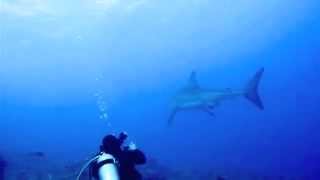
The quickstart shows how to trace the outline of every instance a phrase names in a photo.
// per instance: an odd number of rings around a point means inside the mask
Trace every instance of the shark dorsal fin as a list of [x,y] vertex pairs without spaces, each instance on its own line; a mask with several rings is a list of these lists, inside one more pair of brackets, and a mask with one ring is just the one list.
[[187,89],[191,90],[198,89],[200,88],[199,84],[197,80],[197,75],[195,71],[194,71],[192,72],[191,72],[187,87]]

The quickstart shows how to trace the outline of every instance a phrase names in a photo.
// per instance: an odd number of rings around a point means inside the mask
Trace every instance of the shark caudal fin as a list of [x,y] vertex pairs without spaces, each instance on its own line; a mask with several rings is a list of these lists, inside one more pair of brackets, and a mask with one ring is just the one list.
[[258,88],[259,90],[259,85],[263,74],[264,72],[264,68],[261,68],[254,76],[249,82],[246,87],[245,90],[245,95],[244,93],[245,98],[246,98],[260,109],[263,110],[264,108],[263,102],[262,101],[259,95]]

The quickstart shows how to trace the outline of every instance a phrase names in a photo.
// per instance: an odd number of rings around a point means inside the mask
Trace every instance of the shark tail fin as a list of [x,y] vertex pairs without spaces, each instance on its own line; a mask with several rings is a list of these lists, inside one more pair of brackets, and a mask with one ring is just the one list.
[[262,101],[259,95],[258,90],[261,79],[264,72],[264,68],[259,69],[254,76],[248,83],[245,89],[245,95],[244,93],[245,98],[246,98],[260,109],[263,110],[264,108],[263,102]]

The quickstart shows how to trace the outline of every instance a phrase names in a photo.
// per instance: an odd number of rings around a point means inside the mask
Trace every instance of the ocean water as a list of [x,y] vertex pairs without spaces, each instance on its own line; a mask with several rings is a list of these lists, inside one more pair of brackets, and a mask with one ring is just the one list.
[[[320,2],[316,0],[255,0],[222,1],[198,0],[95,0],[66,1],[56,0],[0,0],[0,156],[8,162],[5,179],[75,179],[67,175],[77,173],[86,159],[97,153],[103,135],[128,131],[130,141],[136,142],[138,148],[145,152],[149,162],[140,171],[146,176],[162,176],[166,179],[215,179],[219,176],[230,179],[320,179],[320,81]],[[200,87],[219,89],[242,89],[257,70],[263,67],[265,71],[259,87],[259,93],[266,109],[261,111],[244,98],[240,97],[221,102],[214,110],[214,117],[199,109],[179,112],[169,127],[167,122],[171,112],[172,99],[182,88],[186,87],[191,72],[196,72]],[[46,157],[33,157],[32,152],[44,152]]]

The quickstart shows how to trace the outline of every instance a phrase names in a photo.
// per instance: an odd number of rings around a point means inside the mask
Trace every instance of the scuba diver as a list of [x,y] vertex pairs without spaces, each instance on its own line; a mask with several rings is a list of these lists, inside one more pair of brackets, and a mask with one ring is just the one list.
[[142,176],[135,167],[135,165],[140,165],[146,163],[146,158],[143,152],[137,149],[136,145],[133,143],[131,143],[127,146],[123,147],[123,142],[127,139],[128,135],[124,132],[123,132],[117,137],[113,135],[108,135],[103,138],[102,143],[100,147],[100,153],[87,163],[80,173],[77,179],[79,179],[82,173],[86,167],[90,167],[89,168],[90,179],[92,177],[98,180],[141,180]]
[[7,163],[0,155],[0,180],[4,180],[5,178],[4,179],[5,173],[5,169],[7,165]]

